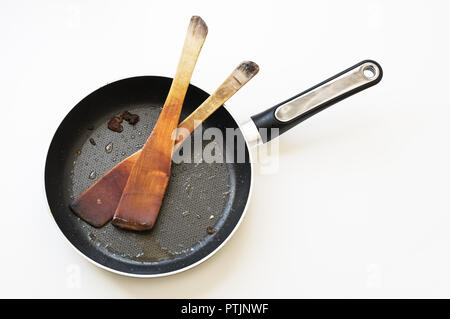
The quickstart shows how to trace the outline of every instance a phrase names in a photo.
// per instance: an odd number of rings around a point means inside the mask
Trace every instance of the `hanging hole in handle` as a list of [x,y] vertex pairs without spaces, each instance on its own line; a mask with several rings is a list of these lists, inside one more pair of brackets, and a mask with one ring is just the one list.
[[377,71],[373,65],[368,65],[363,68],[363,73],[364,77],[365,77],[369,80],[370,80],[374,79],[377,75]]

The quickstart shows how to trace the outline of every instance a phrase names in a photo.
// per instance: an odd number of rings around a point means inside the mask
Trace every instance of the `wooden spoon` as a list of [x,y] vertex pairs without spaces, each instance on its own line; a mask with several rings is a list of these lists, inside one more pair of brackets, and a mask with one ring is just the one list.
[[[116,209],[133,166],[142,151],[138,151],[118,164],[99,179],[72,202],[70,206],[73,211],[84,220],[95,227],[101,227],[109,221],[113,216]],[[191,134],[198,124],[202,122],[212,114],[242,87],[255,75],[257,74],[259,69],[258,65],[251,61],[247,61],[240,64],[213,94],[209,97],[192,113],[183,122],[179,124],[178,128],[184,128]],[[175,152],[187,136],[183,135],[176,143],[173,150]]]

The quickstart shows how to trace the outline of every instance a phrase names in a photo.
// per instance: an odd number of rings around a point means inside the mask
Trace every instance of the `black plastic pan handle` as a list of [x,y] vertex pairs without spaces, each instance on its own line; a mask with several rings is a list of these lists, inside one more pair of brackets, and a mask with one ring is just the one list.
[[[336,103],[354,94],[379,83],[382,78],[383,72],[381,67],[377,62],[370,60],[365,60],[340,73],[285,101],[263,112],[251,117],[260,133],[265,127],[267,134],[261,134],[262,143],[264,143],[281,134],[315,114]],[[279,128],[278,133],[275,137],[272,128]]]

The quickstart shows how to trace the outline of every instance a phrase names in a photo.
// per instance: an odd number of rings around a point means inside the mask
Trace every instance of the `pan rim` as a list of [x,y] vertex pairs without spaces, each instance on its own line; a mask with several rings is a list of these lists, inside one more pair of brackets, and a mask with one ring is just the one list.
[[[201,259],[191,264],[179,269],[155,274],[138,274],[116,270],[100,263],[89,257],[79,250],[68,238],[58,224],[50,207],[49,200],[46,189],[45,169],[46,165],[44,165],[44,176],[43,180],[46,203],[49,214],[59,230],[60,233],[75,251],[91,263],[96,266],[112,273],[124,276],[138,278],[152,278],[169,276],[186,271],[206,261],[218,252],[230,239],[235,233],[241,224],[247,212],[252,195],[254,179],[254,172],[253,157],[249,143],[245,135],[244,136],[245,143],[248,150],[250,171],[250,181],[249,194],[246,200],[246,203],[237,223],[236,223],[228,236],[212,251]],[[222,106],[226,110],[236,123],[239,129],[242,130],[242,125],[237,121],[235,116],[225,104]],[[49,150],[54,137],[54,134],[48,145],[47,149]],[[147,76],[164,78],[168,78],[170,77],[160,76],[144,75]],[[134,77],[120,79],[122,80],[129,79]],[[49,155],[47,150],[46,157]],[[90,93],[96,92],[94,90]]]

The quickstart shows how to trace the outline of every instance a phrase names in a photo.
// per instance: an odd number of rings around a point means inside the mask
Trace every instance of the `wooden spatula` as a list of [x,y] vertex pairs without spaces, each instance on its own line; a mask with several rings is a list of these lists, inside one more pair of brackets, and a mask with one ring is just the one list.
[[177,128],[182,106],[198,56],[203,45],[207,32],[207,26],[200,17],[192,17],[185,40],[182,53],[175,76],[159,118],[150,136],[144,145],[138,158],[134,164],[124,189],[113,219],[114,224],[123,228],[138,230],[143,230],[152,228],[156,219],[170,175],[172,151],[175,142],[172,138],[173,133]]
[[[138,151],[118,164],[99,179],[72,202],[70,206],[73,211],[84,220],[95,227],[101,227],[105,224],[113,217],[132,168],[141,151]],[[245,61],[240,64],[213,94],[209,97],[192,113],[182,122],[179,124],[178,128],[184,128],[191,134],[198,124],[202,122],[212,114],[242,87],[258,72],[259,68],[256,63],[249,61]],[[174,146],[174,153],[187,136],[182,134]]]

